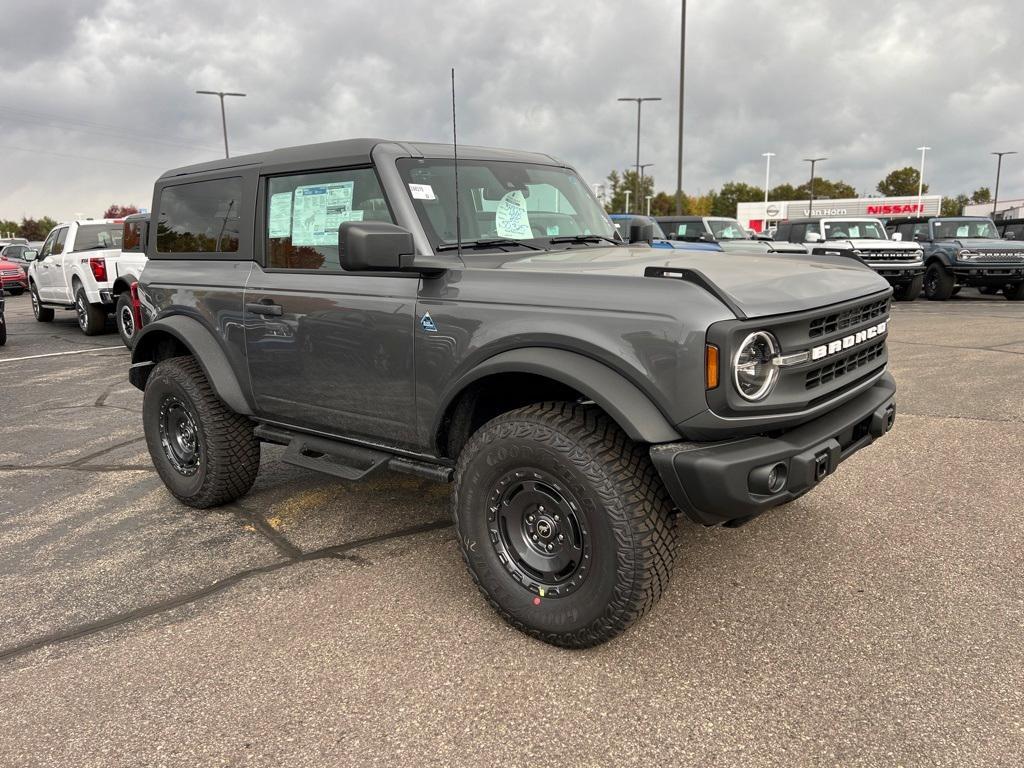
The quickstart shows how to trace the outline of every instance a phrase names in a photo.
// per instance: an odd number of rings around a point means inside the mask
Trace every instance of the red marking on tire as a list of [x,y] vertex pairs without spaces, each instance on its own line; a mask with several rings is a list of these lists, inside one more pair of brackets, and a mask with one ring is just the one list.
[[535,596],[533,599],[533,604],[538,607],[541,603],[541,598]]

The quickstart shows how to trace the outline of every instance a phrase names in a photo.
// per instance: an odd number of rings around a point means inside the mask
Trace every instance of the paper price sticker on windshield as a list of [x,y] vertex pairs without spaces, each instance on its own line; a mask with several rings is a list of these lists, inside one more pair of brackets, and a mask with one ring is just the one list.
[[534,237],[528,216],[525,198],[521,192],[516,189],[504,195],[497,207],[495,214],[495,225],[496,233],[499,237],[519,239],[525,239]]
[[421,184],[409,183],[408,185],[413,199],[428,200],[437,200],[431,185],[427,184]]

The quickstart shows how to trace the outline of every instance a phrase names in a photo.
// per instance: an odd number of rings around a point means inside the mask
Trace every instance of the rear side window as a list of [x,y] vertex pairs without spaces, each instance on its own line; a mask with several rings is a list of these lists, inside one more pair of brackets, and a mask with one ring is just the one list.
[[130,252],[142,252],[145,250],[146,230],[146,222],[141,220],[127,221],[124,223],[122,240],[122,250]]
[[240,214],[243,195],[243,181],[240,176],[165,187],[160,195],[157,225],[157,251],[161,253],[233,253],[239,250]]
[[352,168],[307,174],[273,177],[267,180],[267,208],[265,221],[267,244],[267,266],[275,269],[340,270],[338,247],[338,227],[345,221],[376,221],[393,223],[393,218],[373,168]]
[[776,241],[788,241],[791,225],[787,223],[779,223],[773,235],[773,239]]

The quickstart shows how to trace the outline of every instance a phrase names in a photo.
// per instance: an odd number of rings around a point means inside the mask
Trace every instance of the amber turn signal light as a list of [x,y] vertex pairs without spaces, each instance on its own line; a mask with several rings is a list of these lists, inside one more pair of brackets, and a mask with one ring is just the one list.
[[718,347],[712,344],[707,344],[705,352],[705,378],[706,388],[709,390],[717,388],[719,384],[719,351]]

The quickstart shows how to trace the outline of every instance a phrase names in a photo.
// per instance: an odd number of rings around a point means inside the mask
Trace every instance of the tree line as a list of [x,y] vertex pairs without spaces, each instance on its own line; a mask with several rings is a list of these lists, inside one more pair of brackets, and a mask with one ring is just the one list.
[[[27,217],[23,217],[20,222],[0,219],[0,237],[17,237],[24,238],[31,242],[44,240],[50,231],[60,223],[47,215],[37,219]],[[134,204],[124,205],[113,204],[106,209],[100,218],[120,218],[138,212],[138,208]]]
[[[655,192],[655,179],[648,175],[642,176],[640,200],[636,200],[637,171],[628,169],[620,173],[614,170],[608,175],[605,190],[605,208],[610,213],[620,213],[626,210],[627,191],[630,193],[629,207],[632,212],[646,212],[646,196],[651,196],[650,212],[652,216],[666,216],[675,214],[675,192]],[[696,195],[682,194],[682,208],[685,215],[695,215],[735,217],[738,203],[764,201],[764,188],[741,181],[729,181],[720,188]],[[878,194],[889,197],[918,195],[919,170],[909,166],[890,171],[875,187]],[[981,187],[969,195],[962,193],[954,197],[943,197],[941,216],[959,216],[967,204],[991,202],[991,191],[986,187]],[[834,181],[824,177],[815,179],[814,199],[837,199],[858,197],[855,188],[841,179]],[[807,199],[811,196],[809,180],[799,185],[783,183],[769,189],[768,199],[785,201]],[[927,193],[930,185],[924,184],[921,191]]]

